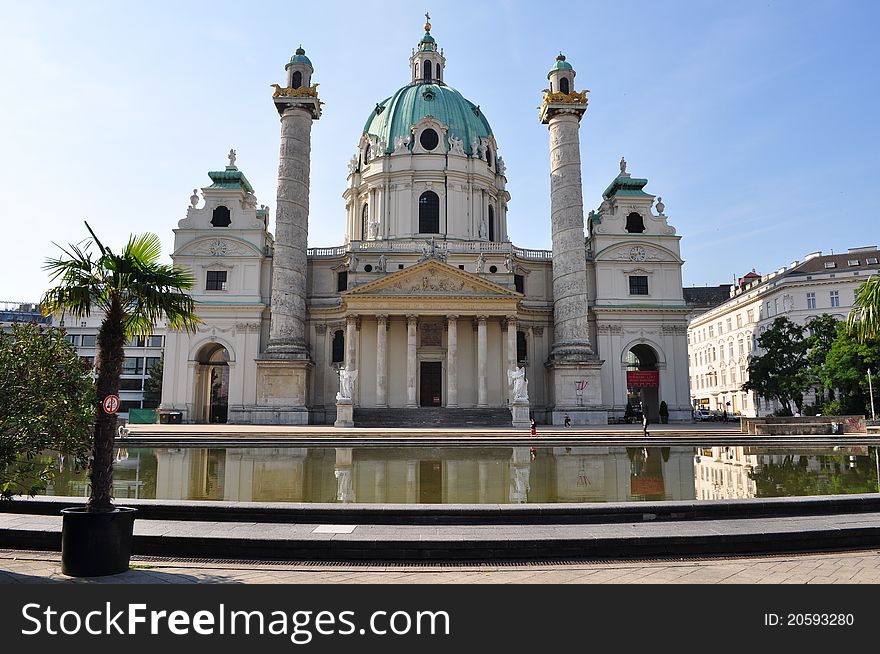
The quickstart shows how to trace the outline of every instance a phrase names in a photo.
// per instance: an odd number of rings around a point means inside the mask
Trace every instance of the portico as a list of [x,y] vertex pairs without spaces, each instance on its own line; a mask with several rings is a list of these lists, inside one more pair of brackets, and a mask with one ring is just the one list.
[[517,310],[521,294],[436,260],[428,260],[342,293],[342,309],[345,328],[345,365],[360,371],[354,401],[362,407],[502,407],[508,403],[506,376],[509,365],[516,364]]

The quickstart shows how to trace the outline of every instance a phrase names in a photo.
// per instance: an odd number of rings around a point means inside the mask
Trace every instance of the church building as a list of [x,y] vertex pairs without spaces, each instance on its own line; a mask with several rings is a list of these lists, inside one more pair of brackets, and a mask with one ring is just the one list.
[[325,110],[313,78],[316,69],[300,47],[287,63],[284,84],[274,84],[273,102],[281,120],[280,161],[273,236],[269,229],[269,207],[260,205],[232,150],[225,169],[207,173],[212,183],[194,192],[187,213],[175,230],[173,262],[192,271],[201,324],[195,333],[167,332],[162,409],[182,412],[184,423],[335,424],[346,426],[507,425],[532,418],[543,424],[606,424],[625,415],[628,404],[657,421],[663,401],[672,420],[690,418],[686,307],[682,295],[680,238],[667,221],[662,201],[644,190],[648,180],[631,176],[623,159],[594,210],[584,213],[578,129],[588,107],[587,90],[577,90],[574,67],[560,53],[548,73],[537,121],[549,130],[550,195],[545,225],[552,235],[552,251],[512,243],[508,236],[509,192],[499,143],[483,110],[447,83],[444,56],[426,22],[424,35],[409,60],[407,84],[371,108],[351,162],[344,197],[345,227],[339,247],[307,248],[309,221],[330,218],[309,215],[311,128]]

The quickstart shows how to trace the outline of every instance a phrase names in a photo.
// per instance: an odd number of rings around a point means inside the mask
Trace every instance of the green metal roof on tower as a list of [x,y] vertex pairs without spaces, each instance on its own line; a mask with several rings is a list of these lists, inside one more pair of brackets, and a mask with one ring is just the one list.
[[555,62],[548,73],[548,79],[553,70],[571,70],[574,68],[566,60],[565,56],[561,52],[557,57]]
[[409,138],[411,126],[425,117],[430,115],[449,127],[447,136],[454,136],[462,140],[466,153],[473,155],[471,145],[472,139],[476,138],[477,142],[492,135],[491,127],[479,107],[462,96],[456,89],[444,84],[428,84],[420,83],[406,86],[398,90],[394,95],[379,103],[380,113],[374,110],[366,121],[363,131],[385,141],[386,145],[386,154],[392,152],[396,138]]
[[299,63],[303,63],[313,67],[311,62],[309,58],[305,54],[305,50],[300,46],[296,50],[294,55],[290,59],[290,64]]

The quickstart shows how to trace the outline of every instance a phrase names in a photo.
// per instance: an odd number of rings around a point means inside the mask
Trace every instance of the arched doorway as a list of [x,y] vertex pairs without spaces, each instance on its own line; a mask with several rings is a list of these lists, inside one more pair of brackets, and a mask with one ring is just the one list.
[[195,384],[195,421],[201,423],[226,423],[228,414],[229,370],[229,352],[223,345],[216,343],[210,343],[201,348],[196,358],[197,364]]
[[634,346],[626,353],[627,400],[638,418],[641,419],[642,414],[646,414],[650,422],[659,422],[659,375],[658,362],[659,358],[656,351],[650,346],[645,344],[639,344]]

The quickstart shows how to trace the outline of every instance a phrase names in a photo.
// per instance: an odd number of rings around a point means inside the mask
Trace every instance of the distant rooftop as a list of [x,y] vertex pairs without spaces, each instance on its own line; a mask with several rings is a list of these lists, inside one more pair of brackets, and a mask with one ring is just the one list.
[[703,309],[707,310],[716,307],[730,299],[730,284],[723,284],[717,286],[695,287],[686,287],[682,289],[686,307],[693,309]]

